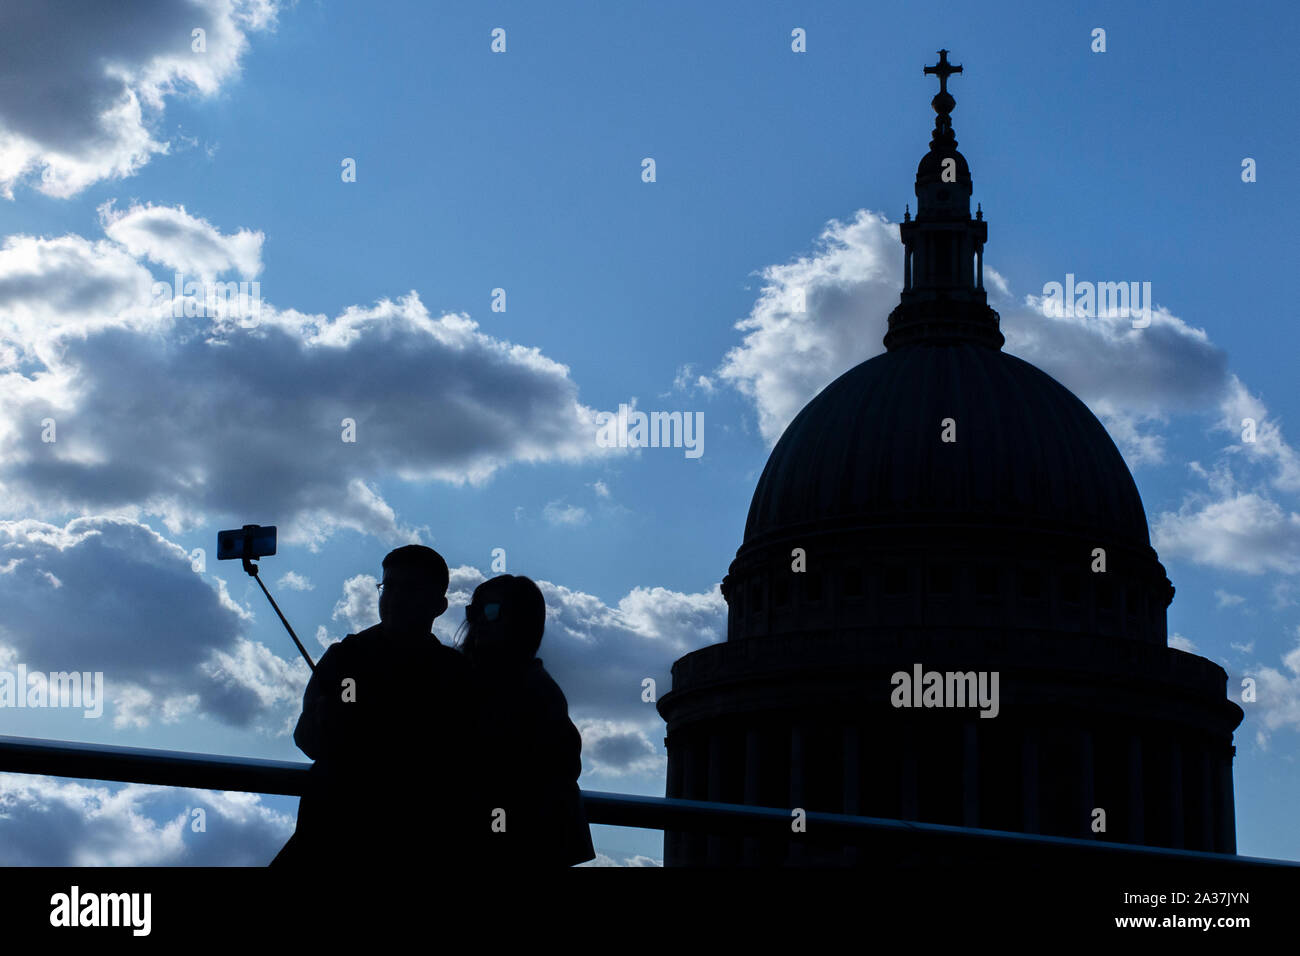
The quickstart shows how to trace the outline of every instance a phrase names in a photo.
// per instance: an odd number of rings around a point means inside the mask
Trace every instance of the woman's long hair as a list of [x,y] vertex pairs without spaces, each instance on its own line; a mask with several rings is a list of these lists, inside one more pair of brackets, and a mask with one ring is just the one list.
[[[546,610],[544,598],[535,582],[528,577],[504,574],[482,582],[473,593],[470,604],[479,607],[488,595],[496,594],[501,605],[500,620],[504,624],[511,660],[530,660],[537,653],[544,631]],[[468,618],[457,628],[455,646],[464,652],[467,644],[473,648],[476,623]]]

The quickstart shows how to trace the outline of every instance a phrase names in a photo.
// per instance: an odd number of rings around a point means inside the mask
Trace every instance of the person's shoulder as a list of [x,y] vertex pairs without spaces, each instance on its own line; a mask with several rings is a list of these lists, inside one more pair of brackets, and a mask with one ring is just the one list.
[[557,702],[567,709],[567,701],[561,688],[544,666],[541,658],[535,658],[528,670],[527,683],[535,694],[551,701]]
[[324,664],[332,664],[349,657],[353,649],[353,645],[348,640],[353,636],[349,634],[343,638],[327,645],[317,661],[317,668]]
[[383,636],[383,623],[381,622],[360,631],[346,635],[342,642],[350,641],[354,644],[362,642],[367,642],[378,639]]
[[452,668],[465,670],[467,673],[471,668],[469,662],[460,650],[442,643],[436,636],[430,639],[431,646],[430,651],[438,662]]
[[382,638],[382,622],[354,633],[348,633],[339,641],[329,646],[345,654],[373,646]]
[[548,687],[553,687],[558,690],[559,686],[554,680],[551,674],[547,671],[541,658],[534,657],[530,665],[528,671],[530,681]]
[[340,641],[330,644],[325,653],[330,657],[332,663],[353,662],[368,657],[378,645],[382,634],[382,623],[354,633],[348,633]]

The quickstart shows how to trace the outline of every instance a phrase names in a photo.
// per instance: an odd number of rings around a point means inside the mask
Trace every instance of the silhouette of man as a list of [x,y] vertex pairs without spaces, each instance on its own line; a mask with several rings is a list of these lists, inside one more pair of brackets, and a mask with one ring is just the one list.
[[272,866],[325,866],[336,872],[393,871],[431,864],[458,865],[471,862],[472,849],[464,832],[474,802],[468,765],[472,743],[462,726],[469,716],[469,666],[460,653],[442,644],[431,632],[432,622],[447,609],[448,568],[438,552],[418,544],[392,550],[384,559],[379,601],[380,623],[328,647],[307,686],[294,740],[313,763],[309,792],[301,797],[297,829]]

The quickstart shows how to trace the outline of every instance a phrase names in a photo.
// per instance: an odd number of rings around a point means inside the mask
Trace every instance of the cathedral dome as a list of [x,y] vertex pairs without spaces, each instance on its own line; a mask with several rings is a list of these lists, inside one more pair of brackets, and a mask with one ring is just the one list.
[[[1050,376],[1021,359],[978,343],[915,344],[878,355],[843,374],[812,400],[790,424],[772,452],[753,497],[745,530],[745,544],[816,528],[968,521],[1052,531],[1141,548],[1149,543],[1147,521],[1139,493],[1124,460],[1101,423],[1077,397]],[[953,419],[948,441],[941,440],[945,419]]]
[[[956,102],[945,86],[949,75],[961,72],[940,50],[940,63],[925,70],[938,75],[942,87],[933,100],[935,128],[916,175],[917,216],[906,215],[898,230],[905,249],[903,289],[884,338],[886,352],[847,371],[815,397],[789,425],[770,456],[751,502],[741,552],[824,530],[855,534],[874,528],[900,528],[986,527],[1026,547],[1018,532],[1117,547],[1152,558],[1145,512],[1130,471],[1102,424],[1070,390],[1029,363],[1003,352],[999,315],[986,304],[982,257],[988,229],[981,210],[970,216],[971,176],[966,159],[958,152],[950,114]],[[869,534],[863,544],[880,545],[879,535]]]
[[[957,151],[950,114],[955,101],[941,85],[929,152],[917,168],[915,219],[906,211],[898,233],[904,249],[903,287],[882,341],[887,351],[852,368],[822,390],[792,421],[772,451],[752,498],[742,543],[721,588],[729,603],[728,639],[846,628],[882,636],[921,621],[930,627],[1084,633],[1164,645],[1172,586],[1151,545],[1145,511],[1130,470],[1100,421],[1069,389],[1030,363],[1004,352],[999,313],[989,307],[983,283],[983,251],[989,227],[979,206],[972,217],[970,169]],[[940,50],[939,80],[959,71]]]

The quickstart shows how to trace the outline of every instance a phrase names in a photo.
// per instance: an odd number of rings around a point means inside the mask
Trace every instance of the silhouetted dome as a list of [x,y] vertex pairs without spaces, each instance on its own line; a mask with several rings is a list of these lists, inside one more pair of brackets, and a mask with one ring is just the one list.
[[[746,546],[775,532],[784,537],[801,527],[848,529],[857,525],[952,521],[1080,534],[1088,539],[1143,546],[1149,543],[1146,515],[1130,471],[1100,421],[1068,389],[1031,364],[999,350],[974,344],[918,345],[888,351],[856,366],[827,386],[793,420],[773,450],[753,496],[745,531]],[[950,417],[956,420],[956,443],[941,442],[941,421]]]

